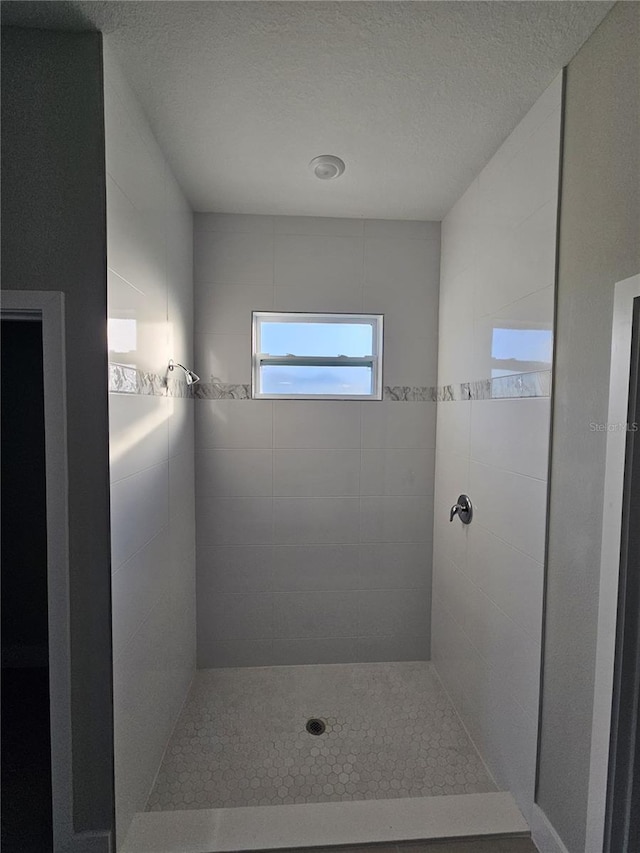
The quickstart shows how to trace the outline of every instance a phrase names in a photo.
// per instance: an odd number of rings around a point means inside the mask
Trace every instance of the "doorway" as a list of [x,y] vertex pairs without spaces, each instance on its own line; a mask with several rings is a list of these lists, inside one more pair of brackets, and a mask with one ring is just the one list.
[[640,439],[637,434],[640,424],[640,297],[635,297],[633,305],[633,315],[629,394],[629,414],[626,426],[627,437],[622,519],[617,629],[614,676],[612,718],[604,853],[624,853],[640,849],[640,739],[638,708],[640,696]]
[[640,363],[640,274],[616,283],[613,315],[606,458],[595,683],[591,749],[586,853],[623,853],[638,849],[639,827],[640,769],[638,727],[638,692],[640,681],[640,580],[638,576],[640,561],[640,534],[638,530],[638,516],[640,512],[640,438],[637,434],[640,421],[639,367]]
[[50,729],[49,725],[48,612],[44,397],[42,320],[34,314],[17,319],[2,319],[1,330],[2,380],[2,459],[1,463],[2,511],[2,846],[6,853],[45,853],[53,849]]
[[[16,443],[16,460],[3,460],[3,517],[9,506],[9,522],[20,526],[18,539],[9,537],[24,562],[17,564],[14,550],[6,567],[3,547],[3,584],[6,572],[26,572],[31,582],[27,591],[21,579],[11,578],[8,588],[16,602],[29,609],[28,632],[25,625],[15,626],[10,619],[6,625],[21,641],[5,648],[4,601],[3,608],[3,664],[11,661],[36,663],[42,671],[37,685],[29,687],[31,700],[25,703],[22,683],[3,697],[3,705],[18,693],[15,714],[9,713],[9,723],[18,727],[8,734],[14,741],[18,776],[28,758],[23,751],[35,745],[21,738],[30,710],[37,714],[39,737],[37,759],[46,779],[37,799],[30,773],[9,789],[18,813],[7,815],[3,790],[3,816],[15,821],[10,828],[13,847],[6,847],[3,828],[3,849],[26,851],[105,851],[110,841],[104,833],[75,831],[73,809],[70,642],[68,480],[66,413],[66,374],[64,352],[64,294],[54,291],[2,290],[1,323],[9,322],[7,344],[12,334],[18,338],[14,351],[3,364],[3,412],[3,443],[6,439],[4,416],[15,419],[8,428]],[[25,819],[37,822],[39,834],[29,840],[38,846],[27,846]],[[18,462],[17,470],[4,483],[4,462]],[[32,339],[27,355],[24,337]],[[4,741],[3,761],[7,760],[7,745]],[[14,491],[8,498],[4,488]]]

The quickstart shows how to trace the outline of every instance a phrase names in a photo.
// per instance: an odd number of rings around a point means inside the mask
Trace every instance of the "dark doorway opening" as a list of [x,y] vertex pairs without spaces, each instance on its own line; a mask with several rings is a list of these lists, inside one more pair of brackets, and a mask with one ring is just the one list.
[[604,853],[636,853],[640,848],[640,741],[639,718],[640,688],[640,297],[634,300],[633,323],[625,469],[618,605],[610,754]]
[[42,323],[36,319],[3,319],[1,325],[1,416],[2,454],[1,458],[2,658],[2,702],[1,840],[3,853],[47,853],[53,849],[48,650],[47,556],[44,397]]

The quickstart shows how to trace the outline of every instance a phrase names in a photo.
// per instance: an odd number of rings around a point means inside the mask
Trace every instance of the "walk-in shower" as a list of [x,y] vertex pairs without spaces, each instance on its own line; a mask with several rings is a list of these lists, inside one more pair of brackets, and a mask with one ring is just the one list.
[[[122,853],[181,853],[186,839],[197,852],[527,833],[532,811],[536,753],[559,142],[562,80],[558,75],[443,220],[191,212],[109,50],[105,70],[110,248],[109,313],[112,320],[127,320],[127,338],[111,339],[111,437],[115,743],[118,846]],[[314,190],[340,190],[357,170],[350,166],[339,183],[313,181]]]

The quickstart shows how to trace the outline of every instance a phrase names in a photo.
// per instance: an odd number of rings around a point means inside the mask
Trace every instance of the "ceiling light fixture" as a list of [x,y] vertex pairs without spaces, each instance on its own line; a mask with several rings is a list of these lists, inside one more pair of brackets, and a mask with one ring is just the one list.
[[345,170],[345,165],[344,161],[337,157],[332,155],[321,155],[312,159],[309,165],[315,176],[321,180],[328,180],[336,178],[343,174]]

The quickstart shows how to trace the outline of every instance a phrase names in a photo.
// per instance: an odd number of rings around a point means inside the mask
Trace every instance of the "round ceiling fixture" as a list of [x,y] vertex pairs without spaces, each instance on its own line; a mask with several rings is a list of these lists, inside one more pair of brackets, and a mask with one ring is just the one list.
[[316,177],[321,180],[328,180],[336,178],[343,174],[345,170],[345,165],[344,161],[337,157],[332,155],[321,155],[312,159],[309,165]]

